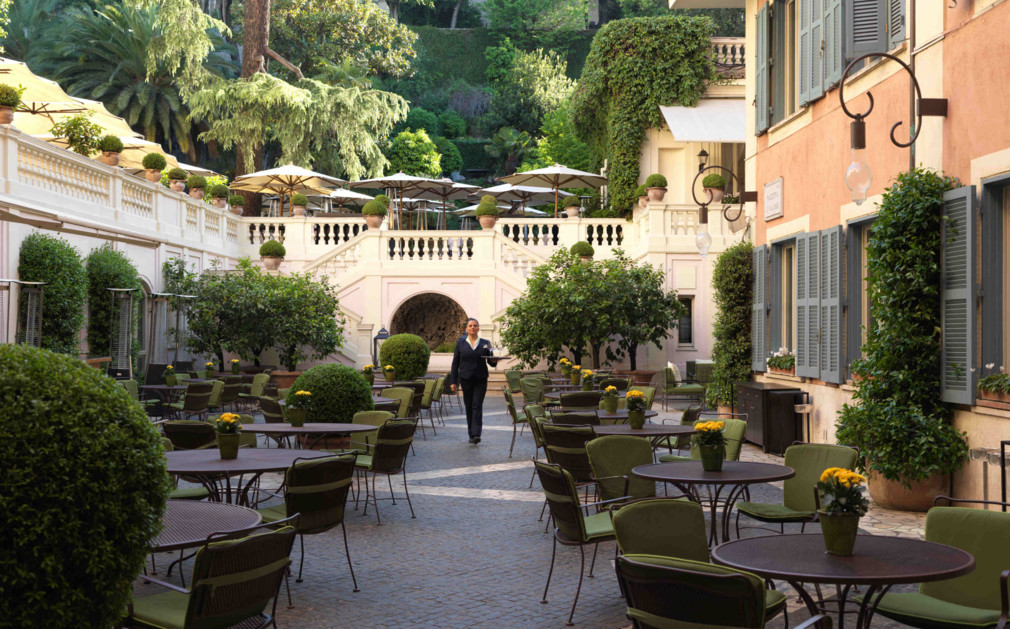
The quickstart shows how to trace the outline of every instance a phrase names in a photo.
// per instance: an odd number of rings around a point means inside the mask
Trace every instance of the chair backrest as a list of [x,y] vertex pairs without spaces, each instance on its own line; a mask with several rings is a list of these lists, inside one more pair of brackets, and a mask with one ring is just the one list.
[[139,400],[139,388],[137,382],[131,378],[126,380],[117,380],[117,383],[124,388],[133,400]]
[[260,409],[263,415],[265,423],[284,423],[284,411],[278,401],[269,397],[259,397]]
[[238,398],[243,386],[241,382],[225,382],[223,385],[223,390],[220,399],[220,405],[234,403]]
[[424,383],[425,385],[422,395],[421,406],[422,409],[429,409],[437,380],[438,379],[425,379]]
[[584,542],[587,538],[584,521],[574,477],[560,466],[555,464],[538,461],[534,461],[535,469],[556,527],[562,534],[570,539]]
[[601,424],[598,415],[594,412],[552,412],[550,416],[551,421],[556,425],[581,426],[597,426]]
[[850,470],[854,469],[858,453],[855,449],[845,446],[826,444],[800,444],[787,447],[784,456],[784,464],[794,469],[797,474],[783,482],[783,504],[788,508],[799,511],[814,511],[816,508],[814,496],[814,488],[824,470],[832,467],[836,467]]
[[636,477],[630,472],[634,467],[651,464],[653,460],[652,448],[649,440],[634,436],[604,436],[589,441],[586,445],[587,454],[598,486],[601,500],[609,500],[626,496],[637,498],[652,497],[656,495],[655,482]]
[[409,452],[416,426],[414,420],[389,420],[377,430],[375,447],[373,451],[372,470],[393,473],[403,469],[406,457]]
[[293,465],[286,472],[285,504],[288,517],[300,514],[296,528],[301,533],[321,533],[338,525],[343,521],[346,499],[351,485],[357,453],[351,453],[331,457],[312,459],[296,459]]
[[369,453],[372,451],[379,426],[383,425],[389,420],[395,417],[394,413],[382,410],[373,410],[371,411],[360,411],[354,414],[352,419],[352,423],[357,424],[366,424],[376,426],[376,430],[362,433],[356,433],[356,439],[365,443]]
[[756,575],[704,562],[642,554],[618,555],[616,562],[618,580],[627,603],[628,615],[637,625],[663,627],[736,627],[759,629],[765,625],[765,583]]
[[613,526],[620,550],[625,554],[647,554],[706,562],[710,559],[704,512],[702,505],[691,501],[667,498],[657,498],[633,503],[615,511],[613,515]]
[[512,420],[513,424],[521,423],[517,412],[512,394],[507,385],[502,387],[504,397],[505,397],[507,409]]
[[634,390],[640,391],[645,395],[646,409],[651,411],[656,393],[656,388],[651,386],[636,386],[630,387],[629,391]]
[[175,450],[185,450],[204,449],[216,444],[216,430],[208,423],[195,420],[174,420],[162,423],[162,427],[166,436],[172,443]]
[[250,386],[249,395],[256,397],[264,395],[265,386],[269,381],[270,377],[269,373],[261,373],[254,375]]
[[166,363],[148,363],[146,369],[144,380],[144,385],[149,385],[164,384],[164,370],[167,365]]
[[213,389],[213,383],[195,383],[188,384],[182,410],[190,412],[203,411],[207,409]]
[[521,390],[523,395],[525,404],[539,404],[543,402],[544,397],[544,385],[541,379],[535,376],[521,378],[520,383]]
[[218,407],[221,403],[221,398],[225,385],[223,381],[216,380],[212,383],[212,389],[210,398],[208,404],[211,407]]
[[[743,441],[745,440],[747,425],[747,421],[736,419],[714,419],[704,418],[698,420],[695,425],[703,422],[714,421],[722,421],[725,425],[723,431],[726,440],[725,453],[725,460],[730,461],[738,461],[741,453]],[[700,451],[696,443],[692,440],[690,452],[690,458],[700,460],[701,456]]]
[[544,407],[536,404],[530,404],[523,407],[523,411],[526,416],[529,425],[534,438],[535,443],[537,447],[543,447],[544,442],[541,422],[546,419]]
[[568,409],[579,409],[596,410],[598,407],[603,394],[602,391],[578,391],[574,392],[565,392],[561,394],[561,407]]
[[193,370],[193,360],[179,360],[174,363],[177,371],[187,372]]
[[541,423],[541,427],[546,456],[549,462],[560,466],[571,474],[576,482],[593,482],[592,469],[586,449],[586,443],[597,437],[591,426],[560,426],[551,424]]
[[522,374],[519,370],[507,370],[505,374],[508,387],[511,393],[516,394],[522,392],[521,383]]
[[401,418],[407,418],[414,395],[414,390],[411,388],[397,386],[386,388],[382,390],[382,397],[399,401],[399,406],[396,412],[396,417]]
[[289,557],[297,532],[293,526],[284,527],[243,538],[209,542],[198,551],[193,567],[192,590],[183,627],[222,627],[237,624],[243,620],[263,613],[270,601],[276,597],[290,561]]
[[618,391],[626,391],[630,386],[631,380],[630,378],[614,377],[609,377],[601,380],[598,387],[603,390],[610,386],[616,387]]
[[445,386],[446,376],[440,376],[437,380],[435,386],[432,397],[433,401],[438,401],[442,396],[445,390]]
[[243,376],[239,375],[232,374],[230,375],[225,375],[218,378],[223,381],[226,385],[231,384],[241,384],[243,381]]
[[1010,528],[1010,513],[961,507],[934,507],[927,513],[925,527],[925,540],[950,545],[971,553],[976,561],[975,570],[961,577],[932,583],[924,583],[919,587],[922,593],[944,601],[966,606],[1000,611],[1000,573],[1010,567],[1010,546],[1007,542],[1007,532]]

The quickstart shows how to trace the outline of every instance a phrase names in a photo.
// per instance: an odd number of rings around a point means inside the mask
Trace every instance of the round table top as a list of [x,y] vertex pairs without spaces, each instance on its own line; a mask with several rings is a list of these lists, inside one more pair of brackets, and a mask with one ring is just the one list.
[[[628,424],[616,424],[612,425],[602,425],[593,427],[595,433],[599,436],[624,435],[656,437],[667,436],[673,436],[691,434],[695,432],[693,426],[684,426],[673,424],[666,425],[662,424],[646,424],[640,429],[634,429]],[[632,470],[635,474],[641,476],[637,471],[652,466],[640,466]],[[607,415],[599,415],[602,419]]]
[[[746,484],[776,481],[790,478],[795,475],[795,469],[782,465],[764,463],[737,461],[725,461],[721,472],[709,472],[704,470],[700,461],[691,460],[644,465],[633,468],[632,473],[637,477],[653,480],[686,483],[710,484],[714,485],[725,484]],[[684,427],[689,428],[692,433],[694,427]]]
[[274,448],[241,448],[236,459],[222,459],[217,448],[166,452],[167,472],[173,474],[234,474],[256,472],[272,472],[287,470],[297,458],[319,458],[333,455],[329,453],[305,450]]
[[763,536],[729,541],[712,549],[712,562],[753,572],[762,576],[806,583],[883,584],[913,583],[949,579],[969,573],[975,568],[975,561],[970,553],[950,546],[916,539],[870,535],[857,535],[853,556],[847,557],[826,554],[822,534],[792,534]]
[[144,390],[154,390],[177,391],[185,390],[188,387],[185,385],[179,385],[179,384],[170,386],[165,384],[146,384],[138,387],[139,389]]
[[[603,409],[598,409],[596,412],[598,416],[601,420],[625,420],[629,417],[627,409],[617,409],[614,413],[610,413]],[[644,418],[649,418],[658,416],[658,411],[650,410],[644,410]],[[566,409],[562,407],[561,411],[566,413]]]
[[262,521],[261,515],[255,510],[233,504],[188,500],[167,500],[162,529],[158,536],[152,543],[152,549],[161,552],[193,547],[202,545],[211,533],[226,533],[253,527]]
[[[298,427],[285,423],[265,423],[263,424],[243,424],[243,432],[271,434],[314,434],[370,432],[375,430],[376,426],[368,424],[338,423],[307,423]],[[243,456],[244,450],[239,456]]]
[[[395,400],[375,395],[372,395],[373,404],[387,403],[394,402],[399,402],[399,400]],[[286,406],[286,399],[277,399],[277,403],[283,407]]]
[[[581,386],[577,389],[573,389],[572,391],[552,391],[545,393],[545,397],[549,399],[556,400],[560,400],[563,393],[581,392]],[[619,398],[626,398],[626,392],[619,392],[618,395]],[[590,392],[602,393],[598,390],[594,390]]]
[[414,379],[410,381],[395,381],[391,383],[387,381],[377,382],[371,385],[371,389],[376,390],[388,388],[393,387],[400,387],[410,385],[411,387],[417,383]]

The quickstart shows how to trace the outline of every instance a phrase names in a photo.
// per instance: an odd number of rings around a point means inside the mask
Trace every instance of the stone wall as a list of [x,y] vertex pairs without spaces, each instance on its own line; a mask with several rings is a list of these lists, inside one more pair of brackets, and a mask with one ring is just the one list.
[[427,293],[410,298],[398,308],[391,321],[389,330],[390,334],[408,333],[417,335],[424,339],[432,350],[444,343],[453,343],[464,334],[467,316],[461,306],[449,297],[432,293]]

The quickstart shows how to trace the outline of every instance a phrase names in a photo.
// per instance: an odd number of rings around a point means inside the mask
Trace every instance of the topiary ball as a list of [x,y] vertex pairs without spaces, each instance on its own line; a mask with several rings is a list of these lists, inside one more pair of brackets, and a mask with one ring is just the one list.
[[356,412],[374,409],[371,391],[371,387],[362,374],[355,368],[337,364],[324,364],[309,369],[296,379],[289,391],[287,402],[291,406],[297,391],[310,391],[312,400],[306,415],[306,421],[314,423],[351,423]]
[[184,170],[180,168],[174,168],[169,171],[167,175],[170,180],[184,181],[189,177],[188,173]]
[[227,199],[230,195],[230,191],[227,185],[221,184],[215,184],[210,187],[209,193],[212,199],[213,198]]
[[186,186],[191,189],[204,189],[206,186],[206,177],[199,175],[190,175],[186,181]]
[[166,158],[161,153],[149,153],[142,158],[142,166],[146,169],[163,171],[167,164]]
[[390,198],[384,194],[380,194],[375,196],[373,200],[380,202],[384,207],[388,208],[391,203]]
[[290,197],[290,202],[292,206],[303,206],[303,207],[308,205],[308,197],[304,194],[300,193],[296,193]]
[[562,208],[575,207],[579,207],[581,204],[581,200],[576,196],[569,196],[571,197],[566,197],[562,203]]
[[581,257],[591,257],[594,255],[595,251],[591,244],[585,241],[580,241],[571,246],[571,253],[572,253]]
[[427,373],[430,356],[430,349],[426,342],[419,336],[411,334],[397,334],[384,341],[380,347],[380,366],[391,365],[395,367],[397,380],[412,380],[423,376]]
[[638,186],[635,191],[635,196],[640,197],[646,196],[647,194],[646,186],[644,184],[639,186]]
[[234,206],[244,206],[245,200],[243,196],[239,195],[230,195],[228,198],[228,204]]
[[286,254],[286,248],[280,243],[274,240],[268,240],[262,244],[259,250],[260,255],[264,257],[279,257],[283,258]]
[[387,213],[387,206],[376,198],[366,203],[362,209],[362,214],[368,216],[385,216]]
[[653,174],[646,178],[645,184],[644,184],[646,188],[663,188],[667,187],[667,179],[661,174]]
[[0,458],[5,469],[0,501],[3,524],[0,528],[0,612],[6,625],[14,627],[112,627],[121,619],[132,596],[132,582],[142,570],[152,540],[157,535],[170,486],[161,439],[140,406],[114,381],[77,359],[25,345],[0,345]]

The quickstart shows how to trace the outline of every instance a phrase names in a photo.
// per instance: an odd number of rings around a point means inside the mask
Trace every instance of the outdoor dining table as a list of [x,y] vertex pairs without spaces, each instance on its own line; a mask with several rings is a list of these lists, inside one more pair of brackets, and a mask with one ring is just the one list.
[[[632,474],[640,478],[671,483],[698,503],[703,504],[698,486],[703,485],[708,486],[708,504],[710,515],[709,546],[719,544],[718,508],[722,499],[721,540],[729,540],[731,513],[734,504],[751,484],[772,482],[787,479],[795,475],[795,470],[788,466],[766,463],[735,461],[724,461],[722,471],[716,472],[704,471],[700,461],[691,460],[644,465],[632,468]],[[722,498],[722,493],[728,489],[728,493]],[[619,425],[602,428],[617,428]]]
[[[614,413],[610,413],[603,409],[597,409],[596,413],[601,421],[606,420],[621,424],[627,423],[628,418],[628,413],[627,409],[617,409]],[[658,416],[658,412],[653,410],[644,410],[644,417],[647,419]],[[568,409],[562,408],[562,412],[568,412]],[[571,410],[574,412],[579,412],[574,409]],[[672,424],[670,427],[674,427]]]
[[[373,404],[378,404],[395,402],[399,402],[399,400],[394,400],[390,398],[387,398],[373,394],[372,396]],[[283,407],[287,406],[286,405],[286,399],[278,399],[278,404]]]
[[371,385],[371,390],[379,390],[392,387],[413,386],[417,382],[412,380],[410,381],[395,381],[391,383],[387,381],[377,382]]
[[[577,391],[581,391],[581,386],[577,389],[573,389],[572,391],[550,391],[545,393],[545,398],[556,400],[560,400],[563,393],[568,393]],[[626,392],[618,392],[618,398],[626,398]]]
[[[696,431],[693,426],[687,426],[676,424],[656,424],[648,423],[639,429],[632,428],[628,423],[619,424],[592,426],[597,436],[638,436],[650,438],[654,447],[664,438],[692,434]],[[600,414],[601,419],[608,416]]]
[[[243,424],[243,432],[281,436],[317,436],[308,447],[310,448],[318,441],[329,435],[368,432],[376,430],[376,426],[369,424],[339,423],[307,423],[302,426],[295,426],[285,423],[268,423],[260,424]],[[284,448],[283,442],[278,441],[278,447]]]
[[[209,490],[213,501],[249,506],[249,491],[263,473],[286,471],[297,458],[319,458],[333,455],[327,452],[317,452],[305,450],[256,448],[240,448],[237,459],[222,459],[217,448],[166,452],[167,473],[194,478]],[[260,424],[245,424],[242,430],[247,430]],[[232,479],[237,476],[235,491],[232,491]],[[243,481],[247,474],[249,480]]]
[[885,536],[857,535],[853,556],[838,556],[826,554],[822,534],[792,534],[763,536],[736,540],[719,545],[712,550],[711,557],[714,563],[752,572],[762,577],[786,581],[796,590],[812,614],[820,613],[816,603],[802,584],[840,584],[838,629],[844,629],[844,605],[851,586],[865,586],[856,622],[857,629],[869,628],[877,606],[885,593],[894,585],[946,580],[967,574],[975,568],[975,560],[970,553],[950,546],[916,539]]
[[231,504],[190,500],[167,500],[165,512],[162,517],[162,529],[151,545],[152,552],[165,552],[201,546],[212,533],[228,533],[252,527],[260,523],[262,519],[258,512],[249,508]]

